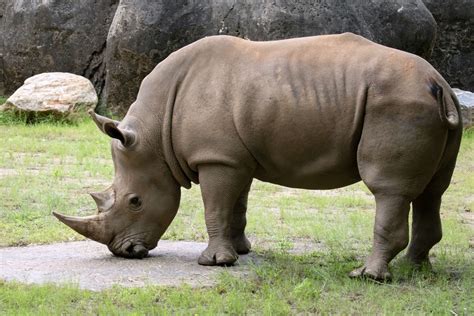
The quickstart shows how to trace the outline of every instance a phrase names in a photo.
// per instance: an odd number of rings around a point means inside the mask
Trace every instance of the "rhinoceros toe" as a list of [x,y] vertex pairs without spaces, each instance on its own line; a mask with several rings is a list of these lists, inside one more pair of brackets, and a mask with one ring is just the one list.
[[378,269],[369,268],[364,265],[364,266],[361,267],[354,270],[349,273],[349,277],[354,278],[359,278],[368,279],[380,282],[390,282],[392,279],[391,273],[389,272],[387,268],[383,267],[384,268],[376,268]]
[[233,247],[238,254],[247,254],[249,253],[251,248],[251,244],[250,242],[244,234],[241,235],[232,239],[232,243]]
[[226,266],[233,265],[238,258],[238,254],[237,253],[232,246],[216,245],[209,245],[206,250],[203,251],[198,260],[198,263],[201,265],[213,266],[214,265],[221,265]]

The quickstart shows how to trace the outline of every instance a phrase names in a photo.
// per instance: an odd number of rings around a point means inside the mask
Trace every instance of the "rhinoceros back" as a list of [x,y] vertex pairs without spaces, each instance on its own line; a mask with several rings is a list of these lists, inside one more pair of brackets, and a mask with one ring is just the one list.
[[[378,45],[353,34],[344,34],[312,37],[269,42],[253,42],[225,36],[204,39],[190,46],[181,55],[186,57],[190,66],[180,83],[180,91],[176,97],[173,124],[173,142],[176,146],[178,158],[183,169],[196,173],[198,164],[218,162],[236,166],[249,155],[256,161],[255,178],[291,187],[327,189],[351,184],[360,180],[357,164],[357,152],[368,102],[372,102],[370,110],[383,112],[384,104],[412,103],[419,93],[413,93],[400,97],[397,92],[400,88],[397,78],[403,76],[408,66],[396,66],[392,69],[386,69],[387,61],[392,55],[408,65],[420,63],[415,56]],[[423,78],[425,70],[415,65],[414,73]],[[428,102],[434,102],[433,98],[427,93]],[[407,91],[419,87],[401,88]],[[419,86],[427,84],[420,82]]]

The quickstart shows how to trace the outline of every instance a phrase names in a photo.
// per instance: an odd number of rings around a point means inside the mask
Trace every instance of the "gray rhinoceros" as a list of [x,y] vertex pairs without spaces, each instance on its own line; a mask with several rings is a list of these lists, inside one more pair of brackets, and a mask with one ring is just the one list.
[[454,169],[462,132],[458,102],[450,87],[437,71],[424,60],[414,55],[379,45],[354,34],[347,33],[267,42],[255,42],[227,36],[207,37],[177,51],[162,62],[143,80],[137,97],[123,121],[119,122],[91,113],[100,130],[111,137],[115,176],[112,186],[104,192],[92,195],[98,206],[99,214],[83,218],[54,214],[63,222],[84,236],[105,244],[117,256],[142,258],[154,247],[175,216],[179,205],[181,187],[189,188],[192,182],[201,184],[209,244],[198,260],[201,265],[230,265],[242,254],[249,252],[250,244],[245,234],[247,197],[253,178],[289,187],[311,189],[331,189],[349,185],[362,180],[375,196],[376,208],[373,249],[362,267],[351,272],[351,276],[365,276],[377,279],[390,279],[388,264],[409,243],[408,216],[411,203],[413,207],[412,239],[406,257],[416,265],[428,261],[428,252],[442,237],[439,209],[442,195],[448,186]]

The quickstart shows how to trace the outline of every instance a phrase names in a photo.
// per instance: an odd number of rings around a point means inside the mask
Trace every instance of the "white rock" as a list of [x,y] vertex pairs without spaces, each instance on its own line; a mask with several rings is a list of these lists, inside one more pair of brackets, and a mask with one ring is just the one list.
[[455,93],[459,101],[461,109],[461,111],[463,119],[463,127],[465,128],[469,128],[474,126],[474,93],[469,91],[466,91],[454,88],[453,90]]
[[5,109],[10,109],[40,113],[51,113],[66,116],[79,110],[86,110],[90,108],[94,109],[98,102],[98,98],[92,83],[87,79],[81,76],[69,73],[52,72],[54,73],[44,73],[36,75],[25,80],[24,85],[19,88],[14,94],[9,97],[4,105]]

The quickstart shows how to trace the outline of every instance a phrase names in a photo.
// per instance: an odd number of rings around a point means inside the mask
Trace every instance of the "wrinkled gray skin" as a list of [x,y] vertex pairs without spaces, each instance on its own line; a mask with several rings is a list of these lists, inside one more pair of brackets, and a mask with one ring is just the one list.
[[376,203],[373,248],[364,265],[349,274],[354,277],[368,277],[381,280],[389,279],[388,263],[409,243],[408,218],[410,203],[413,207],[412,237],[406,258],[415,265],[429,263],[428,252],[441,238],[440,205],[442,195],[449,185],[458,152],[462,130],[457,101],[449,86],[434,68],[417,56],[376,44],[356,35],[347,33],[270,42],[254,42],[226,36],[208,37],[178,50],[157,66],[143,81],[136,100],[121,123],[92,114],[100,129],[113,138],[112,151],[115,168],[114,184],[105,192],[94,197],[99,206],[99,214],[85,219],[55,215],[82,235],[106,244],[115,255],[143,258],[156,244],[176,214],[180,197],[180,187],[190,188],[191,182],[200,183],[210,244],[197,261],[204,265],[228,265],[234,263],[239,255],[250,251],[250,244],[245,235],[247,195],[253,178],[290,187],[313,189],[332,189],[363,181],[375,196]]

